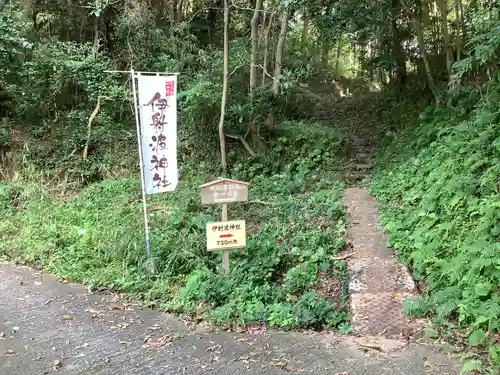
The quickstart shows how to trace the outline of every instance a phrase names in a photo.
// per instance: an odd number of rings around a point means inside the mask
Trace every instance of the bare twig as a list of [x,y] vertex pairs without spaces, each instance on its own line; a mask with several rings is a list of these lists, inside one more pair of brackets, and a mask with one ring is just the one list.
[[[234,3],[235,2],[231,3],[230,7],[235,8],[242,10],[246,10],[254,12],[255,10],[255,8],[244,7],[240,6],[234,4]],[[265,12],[265,10],[264,9],[260,9],[259,12]],[[272,12],[268,11],[268,13],[273,14],[278,13],[276,12]]]
[[240,140],[244,147],[247,151],[252,157],[256,157],[257,155],[251,148],[247,142],[245,138],[241,137],[240,136]]
[[[192,22],[197,15],[205,11],[214,10],[224,10],[224,8],[218,7],[206,7],[200,9],[193,14],[187,21],[188,23]],[[254,9],[253,8],[243,7],[236,5],[232,4],[228,7],[232,8],[236,8],[242,10],[254,11]],[[268,11],[269,14],[274,14],[278,12],[270,12]],[[261,12],[265,12],[265,10],[263,9],[259,11]]]
[[230,138],[240,140],[240,141],[249,154],[253,157],[257,156],[257,153],[254,152],[246,141],[244,137],[240,136],[226,134],[227,137]]
[[257,199],[258,200],[249,201],[246,203],[252,203],[266,205],[277,205],[274,203],[262,201]]
[[350,253],[340,256],[336,257],[332,257],[332,260],[344,260],[350,257],[355,256],[355,253]]
[[231,73],[230,72],[229,77],[233,75],[236,71],[244,66],[245,65],[240,65],[236,67],[235,67]]
[[83,158],[86,159],[88,154],[88,150],[91,136],[92,124],[93,121],[99,111],[101,103],[100,102],[101,99],[108,99],[107,97],[103,96],[98,96],[97,104],[88,121],[87,132],[87,137],[85,145],[83,152]]
[[263,73],[267,76],[273,80],[277,80],[273,76],[268,73],[266,68],[260,64],[257,64],[256,66],[262,69]]
[[363,347],[380,351],[383,351],[381,347],[381,346],[374,344],[368,344],[358,343],[359,346]]

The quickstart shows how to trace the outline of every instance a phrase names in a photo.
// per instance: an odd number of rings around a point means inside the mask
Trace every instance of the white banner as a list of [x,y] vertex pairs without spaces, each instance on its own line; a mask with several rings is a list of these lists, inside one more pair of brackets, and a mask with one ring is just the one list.
[[143,162],[143,172],[145,191],[148,195],[175,190],[178,183],[177,146],[177,76],[151,76],[138,74],[138,103],[139,107]]

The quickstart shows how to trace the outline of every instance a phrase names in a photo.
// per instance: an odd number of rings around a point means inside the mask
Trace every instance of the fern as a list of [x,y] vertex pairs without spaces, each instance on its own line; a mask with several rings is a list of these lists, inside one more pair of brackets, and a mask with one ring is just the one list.
[[424,298],[420,297],[415,298],[407,299],[403,302],[403,306],[406,314],[416,317],[423,317],[427,316],[430,312],[430,307],[428,303]]
[[[492,80],[480,102],[464,103],[470,109],[467,115],[459,108],[429,108],[422,114],[420,124],[401,133],[383,156],[384,164],[378,169],[372,188],[382,207],[383,221],[391,243],[402,260],[411,266],[416,279],[425,281],[428,298],[405,301],[405,309],[408,314],[419,316],[435,314],[440,321],[458,319],[461,326],[493,332],[500,332],[500,231],[500,193],[498,189],[498,177],[500,173],[500,149],[498,107],[500,96],[500,82]],[[490,55],[480,55],[479,40],[470,58],[456,64],[457,69],[467,69],[487,61]],[[494,32],[487,31],[484,38],[490,51],[492,46],[500,46],[500,27]],[[479,97],[472,92],[470,97],[475,100]]]
[[438,306],[437,311],[438,319],[443,320],[443,319],[448,317],[457,310],[459,300],[458,299],[454,300],[450,300]]
[[463,366],[461,370],[460,375],[476,375],[482,373],[483,369],[483,365],[481,361],[477,360],[468,360]]

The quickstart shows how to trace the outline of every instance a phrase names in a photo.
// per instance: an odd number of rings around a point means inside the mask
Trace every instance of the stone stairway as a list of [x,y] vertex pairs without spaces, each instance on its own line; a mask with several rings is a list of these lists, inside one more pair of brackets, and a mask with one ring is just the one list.
[[370,180],[372,173],[374,155],[375,151],[373,142],[367,141],[361,136],[354,134],[350,134],[348,140],[349,138],[350,153],[343,167],[344,180],[349,187],[354,187],[366,184]]
[[366,187],[372,178],[373,162],[380,147],[380,134],[369,124],[351,124],[344,129],[348,139],[350,152],[343,168],[343,178],[347,185],[342,203],[347,206],[350,218],[348,233],[349,240],[352,247],[350,255],[347,259],[349,274],[349,288],[352,322],[355,334],[365,336],[382,336],[386,338],[400,338],[414,335],[421,327],[421,322],[410,318],[404,313],[403,302],[406,298],[416,296],[418,292],[410,273],[399,261],[387,244],[387,239],[380,224],[377,203]]

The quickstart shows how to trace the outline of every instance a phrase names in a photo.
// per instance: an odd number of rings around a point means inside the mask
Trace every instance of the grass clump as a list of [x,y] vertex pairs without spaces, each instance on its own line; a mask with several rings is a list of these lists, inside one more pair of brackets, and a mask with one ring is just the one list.
[[233,153],[231,177],[250,181],[249,202],[230,204],[229,217],[247,220],[247,248],[231,251],[231,274],[226,278],[221,271],[221,253],[205,251],[205,226],[207,222],[220,220],[220,207],[216,205],[203,206],[199,196],[198,185],[216,177],[208,163],[184,167],[180,185],[175,193],[157,195],[149,198],[153,263],[156,271],[152,274],[145,257],[140,188],[139,182],[133,178],[109,179],[90,185],[71,198],[64,200],[55,198],[49,188],[22,180],[0,184],[0,210],[4,219],[0,227],[0,234],[5,240],[0,245],[0,254],[32,264],[41,264],[47,271],[96,287],[103,287],[145,299],[149,304],[220,324],[241,324],[264,323],[286,329],[342,325],[348,318],[341,284],[338,295],[326,296],[321,291],[320,276],[345,281],[345,265],[330,258],[344,247],[345,213],[339,202],[343,187],[332,167],[343,152],[343,137],[334,131],[317,127],[306,128],[304,124],[286,123],[277,128],[272,149],[263,157],[247,159]]

